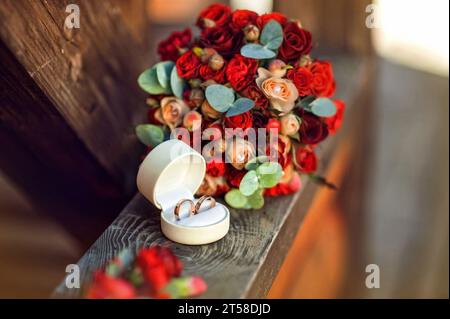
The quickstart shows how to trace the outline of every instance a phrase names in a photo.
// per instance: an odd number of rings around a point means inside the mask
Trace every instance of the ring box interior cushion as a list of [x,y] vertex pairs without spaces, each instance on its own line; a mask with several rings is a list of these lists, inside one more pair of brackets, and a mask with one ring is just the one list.
[[210,201],[204,201],[197,214],[189,215],[189,204],[185,203],[181,206],[178,220],[174,213],[175,206],[181,199],[191,199],[195,203],[199,200],[194,198],[194,195],[202,183],[206,170],[205,159],[196,151],[183,142],[176,139],[172,139],[158,145],[146,156],[139,169],[137,177],[137,186],[141,194],[161,210],[161,228],[164,235],[171,240],[183,244],[198,245],[210,243],[218,240],[225,236],[229,229],[230,212],[225,205],[218,203],[213,207],[209,208]]

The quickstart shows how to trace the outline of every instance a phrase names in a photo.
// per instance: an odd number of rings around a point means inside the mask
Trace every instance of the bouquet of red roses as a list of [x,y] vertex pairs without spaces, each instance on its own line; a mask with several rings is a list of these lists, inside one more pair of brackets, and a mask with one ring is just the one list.
[[215,3],[201,11],[196,23],[200,30],[200,37],[194,38],[190,29],[172,33],[169,38],[159,43],[158,52],[162,61],[142,73],[138,80],[140,87],[151,95],[146,102],[150,107],[148,114],[148,123],[137,126],[136,133],[139,139],[151,149],[169,137],[181,139],[202,153],[207,162],[207,173],[198,194],[215,196],[225,194],[225,200],[231,206],[237,208],[261,208],[264,204],[264,196],[288,195],[301,187],[299,174],[307,174],[314,177],[318,166],[315,147],[340,127],[345,106],[342,101],[329,99],[335,92],[335,82],[330,62],[311,59],[312,39],[311,33],[303,28],[299,21],[290,20],[280,13],[259,14],[248,10],[232,10],[227,6]]

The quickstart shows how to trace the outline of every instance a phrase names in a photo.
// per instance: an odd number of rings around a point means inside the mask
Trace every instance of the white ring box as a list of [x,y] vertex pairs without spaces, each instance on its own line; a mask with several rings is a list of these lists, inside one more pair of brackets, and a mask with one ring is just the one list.
[[218,203],[212,208],[208,208],[209,201],[205,201],[197,214],[189,216],[189,206],[186,202],[181,207],[178,221],[174,214],[174,208],[181,199],[192,199],[195,204],[197,200],[194,195],[200,186],[206,173],[206,164],[202,155],[180,140],[172,139],[158,145],[146,156],[139,169],[137,176],[137,186],[140,193],[154,205],[161,210],[161,228],[163,233],[168,239],[182,244],[193,245],[200,245],[214,242],[224,237],[229,230],[230,216],[229,210],[225,205]]

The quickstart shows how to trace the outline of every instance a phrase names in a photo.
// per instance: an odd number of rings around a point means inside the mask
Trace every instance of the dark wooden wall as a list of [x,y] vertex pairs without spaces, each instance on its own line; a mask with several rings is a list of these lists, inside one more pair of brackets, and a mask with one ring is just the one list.
[[[150,65],[150,34],[145,10],[146,0],[127,1],[123,0],[92,1],[1,0],[0,5],[0,61],[1,65],[0,82],[0,167],[39,207],[56,214],[61,221],[67,221],[71,215],[79,226],[72,223],[70,228],[84,239],[82,216],[88,214],[90,223],[103,228],[93,217],[109,216],[111,220],[134,191],[134,177],[142,149],[133,133],[134,125],[143,121],[145,116],[145,96],[136,86],[136,79],[141,70]],[[63,25],[68,14],[65,10],[68,3],[77,3],[80,8],[80,29],[68,29]]]

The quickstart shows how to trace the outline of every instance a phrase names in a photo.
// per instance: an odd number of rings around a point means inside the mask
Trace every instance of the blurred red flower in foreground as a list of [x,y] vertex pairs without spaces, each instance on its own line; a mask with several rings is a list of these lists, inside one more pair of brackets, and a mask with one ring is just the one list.
[[201,277],[195,276],[191,276],[181,277],[183,267],[181,262],[168,247],[154,246],[149,248],[144,248],[139,251],[136,258],[130,258],[131,253],[127,250],[122,252],[109,263],[104,270],[100,270],[95,273],[92,284],[90,286],[85,297],[91,299],[127,299],[147,297],[154,298],[185,298],[199,295],[206,291],[207,287],[205,282]]

